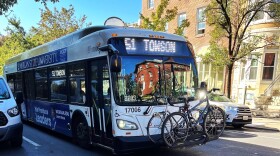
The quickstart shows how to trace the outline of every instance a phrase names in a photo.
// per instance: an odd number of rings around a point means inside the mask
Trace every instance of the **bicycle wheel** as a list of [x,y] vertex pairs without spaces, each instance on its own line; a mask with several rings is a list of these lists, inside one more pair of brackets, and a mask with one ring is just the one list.
[[225,126],[225,121],[226,123],[225,116],[225,112],[220,107],[212,106],[208,109],[208,110],[204,118],[203,124],[203,128],[205,132],[208,136],[210,140],[218,139],[222,134],[224,130]]
[[150,119],[148,122],[147,129],[147,134],[149,138],[152,142],[158,144],[156,143],[160,143],[162,139],[161,134],[161,127],[163,126],[161,126],[164,120],[164,113],[155,113]]
[[179,112],[174,112],[167,116],[162,125],[162,127],[161,132],[164,143],[169,147],[173,147],[178,145],[183,144],[188,135],[188,120],[185,115]]

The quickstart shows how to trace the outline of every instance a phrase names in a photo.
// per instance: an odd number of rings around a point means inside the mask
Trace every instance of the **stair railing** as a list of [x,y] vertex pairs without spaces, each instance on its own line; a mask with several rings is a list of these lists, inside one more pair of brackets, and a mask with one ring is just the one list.
[[271,90],[275,84],[279,81],[280,77],[280,73],[272,82],[266,89],[265,88],[264,95],[268,96],[266,95],[270,94],[269,95],[271,94]]

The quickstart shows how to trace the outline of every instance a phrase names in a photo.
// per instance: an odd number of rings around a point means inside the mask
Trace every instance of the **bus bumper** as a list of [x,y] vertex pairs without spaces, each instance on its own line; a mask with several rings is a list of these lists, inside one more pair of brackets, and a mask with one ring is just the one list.
[[114,148],[116,153],[128,153],[135,152],[137,150],[141,150],[155,147],[160,145],[157,145],[151,141],[150,140],[148,136],[134,136],[130,137],[116,137],[115,140],[115,148]]

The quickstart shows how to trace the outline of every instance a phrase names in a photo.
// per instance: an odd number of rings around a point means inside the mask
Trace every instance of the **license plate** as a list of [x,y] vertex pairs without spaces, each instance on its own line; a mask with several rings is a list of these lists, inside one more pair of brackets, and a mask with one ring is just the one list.
[[243,116],[243,120],[248,120],[248,116]]

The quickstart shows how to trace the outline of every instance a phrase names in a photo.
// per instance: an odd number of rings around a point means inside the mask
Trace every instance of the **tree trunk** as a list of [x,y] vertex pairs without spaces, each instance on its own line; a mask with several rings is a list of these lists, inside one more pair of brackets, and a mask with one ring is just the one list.
[[230,98],[231,94],[232,79],[232,76],[233,64],[231,64],[227,66],[228,68],[228,73],[226,83],[227,81],[227,97]]

